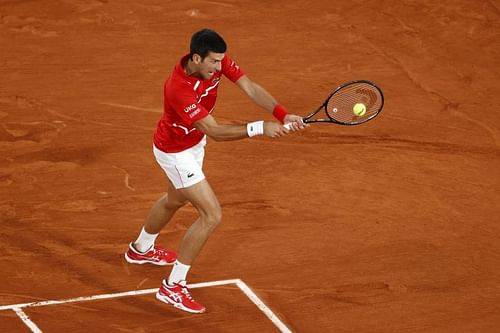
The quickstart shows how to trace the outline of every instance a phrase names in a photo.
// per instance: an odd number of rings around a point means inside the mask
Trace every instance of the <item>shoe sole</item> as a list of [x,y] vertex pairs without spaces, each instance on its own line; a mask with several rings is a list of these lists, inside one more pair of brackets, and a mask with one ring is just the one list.
[[170,263],[166,262],[165,263],[161,262],[156,262],[145,260],[135,260],[129,257],[127,253],[125,253],[124,257],[127,262],[133,264],[140,264],[140,265],[148,263],[151,264],[159,266],[169,266],[174,264],[176,262],[174,261]]
[[193,310],[186,307],[181,304],[175,302],[171,300],[171,299],[160,294],[160,292],[157,292],[156,294],[156,298],[160,301],[167,304],[171,305],[181,310],[191,313],[196,314],[203,313],[207,310],[205,308],[199,311]]

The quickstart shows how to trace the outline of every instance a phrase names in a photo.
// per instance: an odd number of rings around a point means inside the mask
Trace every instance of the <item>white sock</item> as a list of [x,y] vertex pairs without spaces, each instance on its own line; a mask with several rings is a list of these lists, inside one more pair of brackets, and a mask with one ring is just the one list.
[[177,260],[176,261],[173,266],[171,273],[168,279],[168,284],[172,286],[174,283],[178,283],[181,281],[186,281],[187,274],[190,268],[190,265],[187,265],[183,264]]
[[143,252],[143,253],[147,251],[154,246],[155,241],[159,234],[150,234],[145,231],[144,226],[141,231],[139,236],[134,244],[134,246],[139,252]]

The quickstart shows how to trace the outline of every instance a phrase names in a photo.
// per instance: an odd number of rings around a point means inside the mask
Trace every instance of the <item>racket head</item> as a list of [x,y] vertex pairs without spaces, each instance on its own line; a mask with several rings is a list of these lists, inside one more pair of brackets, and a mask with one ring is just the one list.
[[[322,106],[329,120],[322,119],[317,121],[323,122],[327,121],[337,123],[343,125],[356,125],[364,123],[376,117],[382,110],[384,103],[384,96],[382,90],[373,82],[366,80],[356,80],[345,83],[334,90],[334,91],[326,100]],[[353,107],[359,103],[365,104],[366,112],[359,116],[354,114]],[[306,122],[317,122],[314,120],[306,120]]]

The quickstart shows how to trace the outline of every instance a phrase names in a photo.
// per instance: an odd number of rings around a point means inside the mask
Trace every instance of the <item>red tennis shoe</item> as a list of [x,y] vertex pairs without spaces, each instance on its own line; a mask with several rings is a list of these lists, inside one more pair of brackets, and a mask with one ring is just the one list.
[[160,288],[156,294],[156,298],[161,301],[165,303],[170,304],[179,309],[192,313],[202,313],[206,311],[205,307],[193,299],[186,285],[186,281],[182,281],[178,283],[173,286],[169,286],[164,279]]
[[176,261],[177,257],[177,253],[171,250],[167,250],[157,246],[152,246],[154,247],[144,253],[138,252],[130,242],[128,250],[125,254],[125,258],[127,262],[137,264],[143,264],[148,263],[161,266],[172,265]]

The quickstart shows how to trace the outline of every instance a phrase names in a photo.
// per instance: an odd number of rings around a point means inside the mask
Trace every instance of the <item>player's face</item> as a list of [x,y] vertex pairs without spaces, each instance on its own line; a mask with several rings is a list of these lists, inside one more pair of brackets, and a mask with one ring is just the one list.
[[213,76],[215,72],[221,70],[221,62],[226,54],[222,53],[217,53],[209,52],[207,56],[203,60],[199,62],[197,71],[200,76],[205,80],[209,79]]

